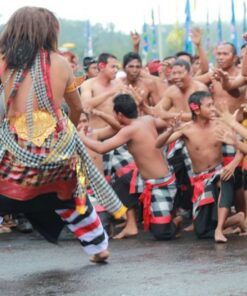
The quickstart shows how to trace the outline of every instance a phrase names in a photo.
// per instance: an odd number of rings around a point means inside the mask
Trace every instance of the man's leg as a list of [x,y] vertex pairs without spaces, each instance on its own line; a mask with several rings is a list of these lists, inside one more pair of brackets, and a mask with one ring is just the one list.
[[90,260],[97,263],[105,261],[109,257],[108,246],[108,237],[95,210],[92,206],[88,199],[87,204],[87,208],[85,214],[82,215],[73,209],[68,209],[56,210],[56,212],[66,223],[68,227],[74,234],[78,238],[86,253],[93,256]]
[[136,206],[138,206],[139,195],[138,193],[132,194],[129,193],[130,189],[130,184],[132,176],[132,172],[129,172],[116,180],[114,184],[112,186],[114,190],[118,196],[121,201],[128,209],[127,214],[126,212],[127,218],[126,223],[123,230],[115,236],[112,238],[116,239],[120,239],[137,236],[136,235],[138,234],[138,229],[135,212],[136,210]]
[[220,242],[224,243],[227,242],[227,239],[223,233],[224,227],[225,229],[225,224],[226,220],[229,215],[230,209],[233,203],[234,189],[234,185],[232,177],[230,180],[221,182],[221,190],[218,205],[218,221],[217,226],[215,230],[215,235],[214,237],[216,242]]
[[136,236],[138,233],[138,229],[136,220],[135,209],[133,208],[128,210],[126,216],[127,214],[127,219],[126,224],[124,228],[120,233],[113,237],[113,239],[119,239],[131,237]]

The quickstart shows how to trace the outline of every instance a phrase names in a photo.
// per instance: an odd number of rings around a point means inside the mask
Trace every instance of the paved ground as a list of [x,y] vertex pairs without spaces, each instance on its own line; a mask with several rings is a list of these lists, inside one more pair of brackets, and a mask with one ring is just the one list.
[[216,244],[209,240],[197,240],[192,233],[185,233],[181,238],[166,242],[157,242],[148,234],[141,233],[137,239],[127,239],[123,241],[110,241],[111,257],[108,264],[98,266],[90,263],[77,242],[65,233],[58,246],[47,243],[36,234],[26,234],[12,233],[0,236],[0,296],[36,296],[40,295],[49,296],[59,295],[78,296],[84,295],[91,296],[164,296],[168,295],[177,296],[210,295],[234,296],[247,295],[247,238],[241,238],[237,236],[230,237],[228,244]]

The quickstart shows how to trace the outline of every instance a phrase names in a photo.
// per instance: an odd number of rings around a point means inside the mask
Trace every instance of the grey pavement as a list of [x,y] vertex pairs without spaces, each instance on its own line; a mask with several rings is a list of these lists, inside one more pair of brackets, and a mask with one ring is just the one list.
[[156,241],[148,234],[143,232],[135,239],[127,239],[120,241],[110,241],[111,256],[108,264],[96,265],[89,262],[88,257],[83,251],[79,243],[69,235],[64,234],[58,245],[51,244],[42,239],[38,234],[23,234],[15,233],[0,235],[0,296],[36,296],[40,295],[49,296],[79,296],[83,295],[92,296],[163,296],[170,295],[174,296],[215,295],[228,296],[247,295],[247,237],[230,236],[228,244],[216,244],[211,240],[197,240],[192,233],[183,233],[181,238],[164,242]]

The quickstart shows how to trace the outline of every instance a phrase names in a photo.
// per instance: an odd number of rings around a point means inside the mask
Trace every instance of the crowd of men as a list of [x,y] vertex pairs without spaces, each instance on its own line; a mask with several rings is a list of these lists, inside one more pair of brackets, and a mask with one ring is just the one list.
[[[197,55],[193,56],[186,52],[178,52],[173,55],[143,65],[139,52],[141,37],[138,33],[131,33],[133,51],[125,54],[120,69],[118,59],[114,54],[103,53],[96,57],[83,57],[84,76],[75,78],[78,64],[75,55],[71,53],[60,53],[49,39],[52,35],[46,36],[42,45],[38,39],[32,39],[39,51],[21,41],[4,45],[5,40],[14,34],[18,40],[20,33],[13,25],[17,21],[21,21],[26,13],[25,8],[14,15],[0,41],[1,59],[0,74],[6,107],[1,135],[3,140],[9,139],[15,135],[18,147],[2,143],[0,173],[0,211],[2,215],[14,213],[25,215],[35,228],[51,241],[56,241],[63,226],[58,223],[54,215],[59,215],[78,238],[93,262],[105,261],[109,254],[107,250],[108,236],[118,239],[137,236],[140,228],[151,232],[158,241],[179,237],[183,230],[194,231],[198,238],[213,238],[216,243],[226,243],[229,235],[247,235],[247,170],[246,166],[247,112],[246,90],[247,80],[247,54],[244,44],[239,57],[233,43],[223,42],[215,47],[215,65],[210,68],[207,55],[203,48],[200,29],[192,29],[192,38]],[[34,9],[41,22],[45,19],[59,26],[51,11]],[[41,218],[44,208],[43,203],[49,205],[48,222],[53,226],[50,232]],[[44,124],[49,131],[36,131],[36,122]],[[14,51],[19,47],[25,49],[20,57],[13,58]],[[7,232],[8,225],[4,218],[0,230]],[[39,88],[35,81],[38,72],[40,81],[45,85]],[[26,57],[25,50],[32,53],[32,59]],[[24,150],[34,154],[36,158],[32,159]],[[22,193],[15,183],[26,188]],[[10,168],[10,163],[14,163],[15,170]],[[122,216],[121,224],[115,222]],[[242,38],[247,42],[247,33]],[[40,161],[37,168],[35,161]],[[21,157],[27,158],[23,163]],[[21,30],[27,30],[28,25]]]

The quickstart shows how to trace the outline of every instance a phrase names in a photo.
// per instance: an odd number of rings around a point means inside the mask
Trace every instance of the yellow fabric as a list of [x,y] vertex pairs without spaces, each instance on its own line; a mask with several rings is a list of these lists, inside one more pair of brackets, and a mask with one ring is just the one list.
[[[61,161],[65,161],[68,157],[65,156],[58,152],[60,151],[68,144],[70,140],[73,135],[73,129],[74,127],[71,121],[69,119],[68,121],[67,130],[62,142],[61,141],[60,145],[57,145],[56,149],[52,150],[42,163],[43,164],[45,164],[54,161],[56,162]],[[69,158],[71,157],[70,155]]]
[[119,210],[113,213],[114,218],[119,219],[127,212],[127,208],[124,206],[122,206]]
[[77,89],[85,80],[85,77],[83,76],[79,76],[81,77],[75,77],[72,83],[67,87],[66,86],[65,93],[71,93]]

